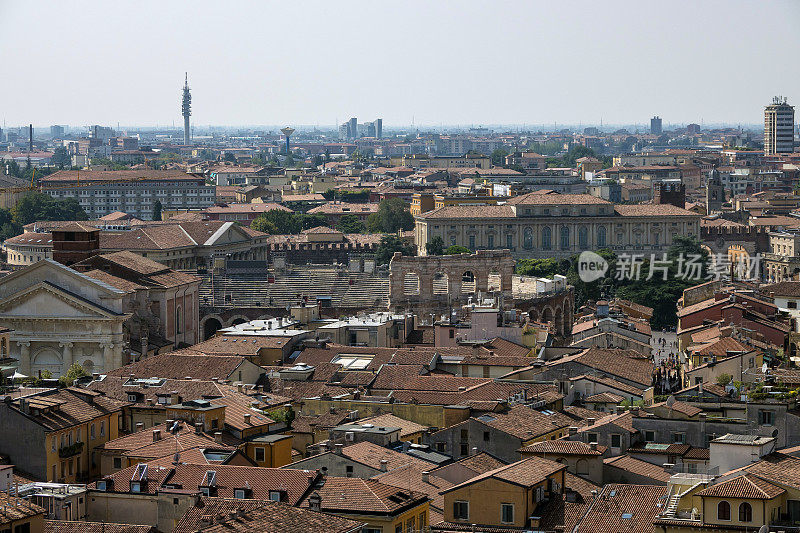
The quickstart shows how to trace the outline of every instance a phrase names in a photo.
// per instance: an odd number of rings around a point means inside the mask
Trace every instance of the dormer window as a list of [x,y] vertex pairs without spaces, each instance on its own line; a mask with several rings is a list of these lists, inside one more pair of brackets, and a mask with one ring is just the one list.
[[108,489],[108,482],[105,480],[99,480],[101,481],[97,481],[96,486],[97,490],[100,491],[107,491]]
[[269,493],[269,500],[278,502],[282,501],[284,492],[283,491],[275,490],[271,490]]
[[234,489],[234,498],[239,499],[246,499],[250,498],[252,494],[252,490],[248,488],[237,488],[239,489]]
[[132,481],[130,484],[130,491],[134,493],[137,493],[141,492],[141,482],[137,481]]

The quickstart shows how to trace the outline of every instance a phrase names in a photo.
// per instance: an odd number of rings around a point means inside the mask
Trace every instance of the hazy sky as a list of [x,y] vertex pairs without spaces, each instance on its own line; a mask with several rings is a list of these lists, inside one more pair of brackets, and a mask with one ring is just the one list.
[[656,113],[667,123],[760,123],[764,106],[778,93],[800,107],[800,1],[571,1],[567,0],[525,1],[301,1],[75,1],[0,0],[0,55],[4,69],[0,86],[0,117],[8,124],[147,125],[180,123],[180,90],[187,70],[194,101],[193,121],[198,125],[299,124],[333,125],[355,115],[361,122],[383,116],[385,128],[400,125],[478,124],[643,123]]

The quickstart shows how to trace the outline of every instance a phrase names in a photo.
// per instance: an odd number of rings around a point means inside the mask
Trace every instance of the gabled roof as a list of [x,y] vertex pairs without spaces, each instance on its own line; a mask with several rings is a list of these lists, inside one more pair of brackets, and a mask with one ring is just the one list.
[[745,474],[732,479],[713,485],[697,493],[697,496],[704,497],[727,498],[762,499],[767,500],[772,499],[786,492],[785,490],[754,475]]
[[[394,514],[406,509],[414,507],[428,501],[428,497],[425,493],[400,488],[371,479],[336,477],[327,477],[321,487],[315,486],[311,495],[319,495],[321,499],[321,507],[322,511],[361,514]],[[308,507],[310,496],[301,505],[302,509]]]
[[530,487],[540,483],[550,476],[562,470],[565,470],[567,466],[564,464],[537,457],[530,457],[517,462],[494,469],[479,475],[462,483],[449,488],[441,492],[444,494],[485,480],[491,478],[524,487]]

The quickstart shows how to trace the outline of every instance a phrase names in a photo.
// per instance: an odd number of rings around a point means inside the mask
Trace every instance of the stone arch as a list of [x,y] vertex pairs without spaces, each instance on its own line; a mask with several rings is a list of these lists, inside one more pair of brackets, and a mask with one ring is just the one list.
[[548,226],[544,226],[541,231],[542,239],[542,249],[547,250],[552,250],[552,229]]
[[474,274],[470,271],[465,271],[461,276],[461,294],[472,294],[476,292],[476,278]]
[[552,309],[548,306],[543,309],[541,315],[541,322],[546,323],[552,322],[554,318],[554,314]]
[[570,241],[570,228],[566,225],[561,225],[559,233],[559,248],[562,250],[568,250],[571,244]]
[[533,246],[533,232],[530,227],[526,227],[523,232],[523,249],[531,249]]
[[487,289],[489,292],[502,290],[502,277],[498,269],[492,269],[489,273],[487,279]]
[[238,316],[233,318],[232,318],[229,323],[230,326],[235,326],[241,324],[243,324],[249,322],[249,321],[246,317]]
[[421,281],[419,276],[416,272],[410,271],[405,274],[403,281],[403,294],[407,296],[414,295],[419,295],[420,291]]
[[605,226],[599,226],[597,229],[597,244],[599,248],[607,246],[607,231]]
[[449,294],[450,290],[449,285],[449,275],[441,272],[434,273],[432,284],[433,288],[432,289],[433,294],[444,295]]
[[589,235],[588,230],[586,226],[580,226],[578,230],[578,242],[580,250],[588,250],[590,245],[589,244]]
[[63,363],[60,354],[54,349],[49,347],[45,347],[36,352],[31,359],[31,370],[34,376],[38,376],[43,371],[49,371],[53,377],[59,377],[61,374]]
[[576,474],[580,476],[589,476],[589,462],[585,459],[579,459],[576,464]]
[[203,329],[204,341],[214,336],[218,330],[222,329],[222,323],[220,318],[211,316],[204,319],[203,324]]
[[565,326],[564,319],[564,315],[563,308],[560,307],[555,310],[554,316],[554,327],[556,335],[565,335],[564,330]]

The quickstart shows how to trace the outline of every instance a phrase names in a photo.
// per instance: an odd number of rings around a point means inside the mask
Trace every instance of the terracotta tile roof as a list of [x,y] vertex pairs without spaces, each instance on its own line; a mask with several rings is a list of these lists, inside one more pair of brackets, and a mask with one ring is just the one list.
[[462,386],[466,389],[490,382],[490,378],[452,377],[437,375],[419,375],[420,368],[414,366],[404,365],[385,366],[379,371],[372,388],[378,390],[395,390],[445,392],[458,392]]
[[537,457],[530,457],[520,461],[499,467],[499,468],[486,472],[443,491],[445,493],[491,478],[526,487],[532,486],[541,482],[549,476],[559,471],[566,469],[566,465],[561,463]]
[[690,349],[690,352],[699,355],[714,355],[723,356],[728,355],[728,351],[743,352],[747,352],[752,349],[733,338],[729,337],[724,337],[714,342],[711,342],[697,349]]
[[337,426],[350,420],[350,411],[346,409],[338,409],[331,413],[329,412],[318,415],[302,415],[296,416],[292,423],[292,433],[310,433],[314,429],[323,431]]
[[638,433],[637,429],[633,427],[633,417],[630,411],[611,415],[607,415],[603,417],[596,419],[595,424],[579,427],[578,432],[596,432],[597,429],[607,424],[611,424],[632,434]]
[[371,214],[377,212],[378,208],[378,203],[360,203],[338,202],[328,202],[322,205],[307,210],[309,214]]
[[586,380],[605,385],[613,389],[634,395],[641,396],[643,392],[643,390],[622,382],[616,380],[612,378],[592,375],[587,374],[570,378],[570,381],[575,381]]
[[584,456],[599,456],[603,454],[606,448],[602,446],[598,446],[595,450],[590,445],[580,441],[576,441],[557,439],[559,440],[549,440],[536,443],[520,448],[518,451],[522,453],[537,454],[571,455]]
[[[539,528],[546,531],[557,531],[572,532],[575,525],[588,509],[593,500],[592,490],[599,493],[602,487],[578,476],[565,471],[565,491],[557,499],[553,500],[545,508],[539,523]],[[573,495],[572,502],[567,498],[570,491]]]
[[[281,348],[286,345],[290,338],[273,336],[224,334],[218,335],[207,340],[191,346],[192,351],[193,350],[211,355],[229,355],[254,356],[259,354],[262,349],[268,349]],[[298,330],[298,334],[302,333]]]
[[83,272],[83,274],[108,284],[127,293],[131,293],[137,290],[145,290],[146,287],[137,283],[113,275],[102,270],[95,269]]
[[42,426],[47,430],[58,430],[68,428],[103,417],[111,413],[120,412],[128,403],[115,400],[104,396],[97,392],[72,387],[65,389],[51,389],[41,393],[25,396],[24,400],[19,398],[11,402],[10,406],[16,410],[20,410],[20,402],[24,401],[29,407],[30,411],[26,417]]
[[73,521],[49,520],[44,520],[44,533],[155,533],[157,529],[153,526],[143,525],[120,524],[101,522]]
[[605,403],[618,404],[622,402],[625,398],[617,394],[609,392],[603,392],[601,393],[595,394],[584,398],[583,401],[593,403]]
[[216,214],[220,215],[227,214],[251,214],[249,213],[261,214],[271,210],[275,210],[291,212],[290,209],[278,203],[264,202],[266,203],[232,203],[221,205],[215,205],[207,208],[203,211],[208,214]]
[[202,178],[201,176],[189,174],[183,171],[168,170],[164,171],[158,170],[130,170],[108,171],[86,170],[60,170],[52,174],[39,179],[40,184],[46,187],[52,182],[77,181],[85,182],[98,181],[130,181],[135,180],[162,181],[190,180],[197,181]]
[[52,233],[43,233],[25,232],[19,235],[5,239],[4,244],[9,245],[43,245],[52,246]]
[[133,374],[138,377],[146,378],[155,376],[164,378],[181,379],[188,376],[198,379],[209,380],[213,378],[226,379],[247,359],[241,356],[205,355],[187,351],[178,351],[154,355],[111,371],[107,375],[116,376],[129,376]]
[[[332,477],[327,477],[321,486],[316,486],[311,494],[318,494],[321,498],[321,511],[326,512],[348,512],[356,514],[394,514],[406,509],[422,504],[428,500],[428,496],[421,492],[403,489],[371,479]],[[307,497],[300,505],[302,509],[309,507],[309,501]]]
[[37,506],[22,498],[16,498],[0,491],[0,524],[6,525],[12,522],[39,515],[44,515],[45,511],[42,507]]
[[531,409],[525,406],[518,405],[511,408],[505,413],[489,413],[473,418],[486,425],[514,436],[524,441],[530,440],[564,428],[568,428],[576,423],[573,419],[559,412],[545,413]]
[[800,296],[800,281],[784,281],[775,283],[762,286],[760,289],[763,294],[767,294],[773,293],[777,296],[787,296],[796,297]]
[[698,497],[734,498],[761,499],[767,500],[772,499],[786,492],[785,490],[765,480],[750,474],[746,474],[712,485],[697,493]]
[[508,205],[555,205],[559,206],[564,205],[613,205],[611,202],[588,194],[551,194],[545,195],[534,192],[513,197],[508,200]]
[[378,427],[397,427],[401,428],[400,435],[401,439],[408,436],[426,431],[428,427],[399,417],[392,414],[384,414],[378,416],[361,419],[356,423],[363,424],[368,423]]
[[[485,452],[480,452],[476,454],[468,456],[451,464],[458,464],[474,472],[475,475],[482,474],[499,468],[506,465],[507,463]],[[434,469],[430,472],[435,473],[437,469]],[[445,468],[450,465],[446,465],[443,467],[438,468]]]
[[565,413],[581,421],[585,426],[586,419],[591,418],[598,420],[609,415],[607,412],[602,412],[578,406],[565,406],[563,410]]
[[595,533],[644,533],[653,531],[653,522],[662,508],[656,505],[667,493],[667,486],[611,484],[607,484],[591,504],[589,509],[577,524],[578,530]]
[[699,218],[700,215],[692,211],[669,204],[636,204],[628,205],[620,204],[615,206],[616,213],[621,216],[628,216],[632,217],[639,216],[677,216]]
[[652,363],[649,358],[633,350],[608,349],[592,347],[574,356],[567,357],[550,362],[547,366],[555,366],[574,361],[604,373],[648,387],[652,385]]
[[441,491],[445,490],[453,486],[453,483],[430,473],[429,474],[426,481],[423,480],[423,472],[429,471],[415,464],[409,464],[396,469],[390,472],[380,474],[372,478],[382,483],[396,487],[409,490],[411,489],[426,494],[431,500],[430,506],[442,514],[444,510],[444,499]]
[[796,489],[800,489],[800,458],[780,453],[773,453],[763,457],[757,462],[744,468],[746,472],[772,482],[791,487]]
[[470,219],[470,218],[481,219],[503,219],[515,217],[514,208],[509,205],[495,205],[481,206],[480,209],[476,209],[472,206],[462,206],[446,206],[434,209],[425,213],[417,215],[416,218],[422,220],[429,220]]
[[618,456],[604,459],[604,466],[613,467],[638,476],[645,477],[657,482],[667,483],[672,475],[665,471],[663,467],[626,455]]
[[[203,432],[197,433],[192,425],[179,420],[179,428],[176,434],[171,434],[166,423],[155,426],[148,430],[144,430],[132,433],[107,442],[97,448],[102,452],[113,455],[123,455],[144,460],[150,460],[170,456],[176,452],[193,448],[225,448],[232,452],[241,441],[228,434],[223,433],[223,444],[216,443],[213,435]],[[154,441],[154,431],[160,431],[160,440]]]
[[703,410],[689,403],[680,401],[675,401],[672,406],[667,406],[666,402],[661,402],[653,405],[648,409],[658,407],[662,407],[667,408],[685,415],[689,417],[693,417],[703,412]]
[[376,469],[380,469],[382,459],[387,461],[387,470],[390,471],[412,463],[423,469],[429,469],[434,467],[433,463],[402,453],[391,450],[367,441],[363,441],[342,448],[342,455],[348,458]]
[[215,498],[205,498],[201,499],[181,517],[172,533],[235,533],[239,532],[256,533],[281,533],[299,531],[307,533],[354,533],[360,531],[364,523],[340,517],[290,506],[283,503],[268,501]]

